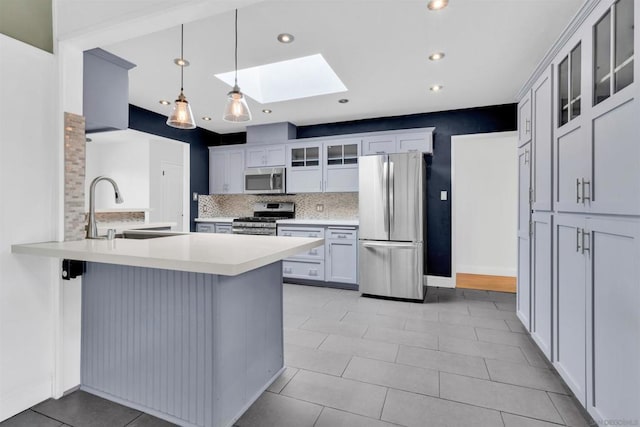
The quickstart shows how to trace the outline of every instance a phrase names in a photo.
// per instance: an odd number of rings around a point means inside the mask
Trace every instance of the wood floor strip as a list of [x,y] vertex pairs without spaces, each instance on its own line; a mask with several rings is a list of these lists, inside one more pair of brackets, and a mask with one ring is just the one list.
[[483,275],[463,273],[456,273],[456,287],[459,288],[483,290],[516,293],[516,277],[506,276]]

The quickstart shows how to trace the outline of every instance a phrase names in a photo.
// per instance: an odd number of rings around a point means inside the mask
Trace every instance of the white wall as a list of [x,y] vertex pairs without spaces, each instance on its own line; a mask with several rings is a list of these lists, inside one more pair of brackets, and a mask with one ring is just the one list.
[[58,272],[57,262],[49,259],[10,254],[10,244],[55,240],[58,232],[59,162],[59,125],[56,121],[57,113],[57,65],[54,56],[0,34],[0,144],[0,202],[2,206],[0,213],[0,421],[51,396],[54,359],[54,325],[52,320],[54,287],[57,282]]
[[464,273],[509,276],[515,276],[517,267],[517,144],[515,132],[456,136],[452,137],[452,173],[453,273]]
[[124,203],[116,205],[113,187],[107,182],[101,182],[97,184],[95,193],[97,210],[112,209],[149,209],[149,149],[150,144],[148,139],[130,135],[124,131],[88,134],[91,141],[86,144],[85,210],[89,211],[89,189],[91,181],[98,176],[105,175],[115,180],[124,199]]

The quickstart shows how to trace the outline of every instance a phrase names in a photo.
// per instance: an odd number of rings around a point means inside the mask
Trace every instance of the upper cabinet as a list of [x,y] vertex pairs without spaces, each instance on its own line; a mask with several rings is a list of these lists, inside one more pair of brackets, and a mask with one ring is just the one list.
[[359,190],[358,185],[358,158],[360,155],[361,139],[339,139],[324,142],[324,157],[325,161],[324,170],[324,180],[323,187],[325,192],[356,192]]
[[395,133],[367,136],[362,137],[362,155],[369,155],[399,153],[414,151],[422,152],[428,154],[433,154],[433,132],[434,128],[425,128],[418,131],[410,132]]
[[531,94],[529,93],[519,102],[518,107],[518,147],[520,147],[532,140],[532,130],[531,115],[532,111],[531,104]]
[[593,104],[596,105],[633,83],[634,79],[634,0],[618,0],[610,6],[594,27],[593,35],[594,39],[593,66]]
[[553,108],[552,75],[550,67],[538,80],[534,85],[531,92],[532,120],[532,126],[533,131],[531,152],[532,164],[531,186],[532,190],[532,209],[540,211],[550,211],[552,207],[552,169],[553,135],[552,112]]
[[243,187],[243,177],[245,166],[245,149],[211,147],[209,150],[209,194],[241,194],[244,192]]
[[129,86],[128,71],[136,65],[101,49],[97,48],[83,52],[83,115],[85,116],[87,133],[127,129],[129,125]]
[[581,86],[582,46],[579,42],[561,61],[558,67],[558,123],[560,127],[581,115]]
[[316,142],[314,143],[294,143],[286,145],[286,154],[287,192],[292,193],[310,193],[323,191],[323,142]]
[[276,144],[278,145],[259,146],[261,145],[253,146],[246,146],[245,154],[246,167],[250,168],[255,167],[265,167],[284,166],[286,162],[286,152],[284,144]]

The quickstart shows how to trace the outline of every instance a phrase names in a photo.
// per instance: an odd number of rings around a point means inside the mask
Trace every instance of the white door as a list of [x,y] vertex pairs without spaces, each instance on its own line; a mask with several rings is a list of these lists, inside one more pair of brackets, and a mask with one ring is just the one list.
[[161,162],[162,172],[162,212],[161,217],[163,222],[175,222],[176,226],[171,228],[181,232],[183,228],[184,207],[183,180],[183,169],[182,165],[166,162]]

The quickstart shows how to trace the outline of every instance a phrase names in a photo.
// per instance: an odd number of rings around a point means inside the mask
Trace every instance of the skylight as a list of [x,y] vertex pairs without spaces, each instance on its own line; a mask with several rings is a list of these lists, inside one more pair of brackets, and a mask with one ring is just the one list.
[[[268,103],[298,99],[347,91],[346,87],[320,53],[314,55],[238,70],[238,83],[243,93],[261,103]],[[234,71],[223,73],[214,75],[231,87],[234,83]]]

